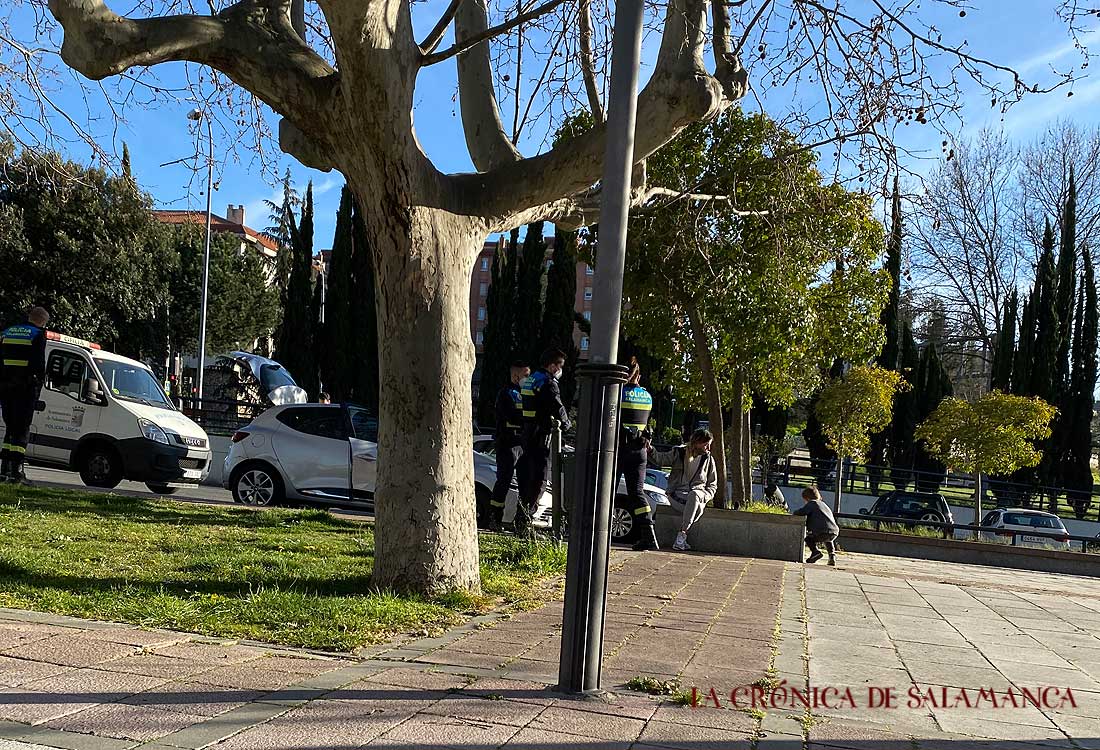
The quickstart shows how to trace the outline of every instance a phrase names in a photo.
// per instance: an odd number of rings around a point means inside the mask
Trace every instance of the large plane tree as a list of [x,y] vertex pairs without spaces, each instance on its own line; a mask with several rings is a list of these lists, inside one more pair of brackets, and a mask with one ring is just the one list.
[[[475,360],[468,315],[470,271],[485,235],[541,219],[572,228],[594,220],[606,133],[604,115],[612,9],[605,0],[499,1],[455,0],[424,6],[405,0],[251,0],[192,4],[190,0],[140,0],[141,19],[119,16],[101,0],[48,0],[49,11],[64,30],[63,61],[90,79],[101,80],[176,60],[207,66],[239,88],[206,99],[207,104],[254,98],[279,114],[279,146],[307,166],[341,172],[358,199],[371,237],[377,277],[381,391],[375,585],[413,590],[478,589],[479,579],[469,434],[471,422],[470,374]],[[664,0],[650,5],[646,20],[660,46],[646,54],[646,82],[640,96],[634,152],[639,164],[691,123],[712,118],[747,94],[750,68],[758,96],[813,103],[794,107],[789,121],[809,142],[834,144],[852,157],[852,169],[872,169],[865,147],[886,147],[899,122],[938,123],[956,110],[963,89],[974,86],[1001,107],[1034,89],[1008,69],[979,59],[958,39],[944,39],[938,25],[965,13],[963,0],[934,0],[919,7],[909,0],[869,0],[855,4],[814,0]],[[457,65],[459,117],[475,172],[446,175],[432,163],[418,141],[413,119],[417,78],[426,68],[453,60]],[[592,127],[535,155],[521,155],[517,142],[540,148],[538,137],[523,142],[520,130],[553,133],[556,119],[583,107],[592,114]],[[681,193],[645,185],[644,169],[637,169],[635,205],[682,198]],[[1062,16],[1071,21],[1077,4],[1066,4]],[[431,8],[439,15],[414,30]],[[233,124],[250,124],[247,107]],[[511,118],[501,114],[501,102],[511,102]],[[816,87],[812,98],[798,94],[804,86]],[[1066,78],[1055,76],[1043,88],[1062,84]]]

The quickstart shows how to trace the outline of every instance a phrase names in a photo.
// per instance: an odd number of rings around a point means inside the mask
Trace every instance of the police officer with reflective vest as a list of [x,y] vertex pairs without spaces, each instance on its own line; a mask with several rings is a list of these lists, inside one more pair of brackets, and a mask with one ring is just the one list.
[[570,427],[567,409],[562,402],[558,382],[564,370],[566,355],[561,350],[551,349],[544,352],[540,360],[541,368],[523,380],[521,391],[523,407],[523,449],[519,507],[517,511],[515,524],[517,531],[525,531],[545,489],[550,461],[552,420],[558,420],[563,431]]
[[49,323],[49,314],[43,307],[35,307],[28,312],[26,323],[9,327],[0,334],[0,404],[5,430],[0,458],[0,480],[25,483],[24,465],[31,424],[45,375],[45,355],[46,337],[44,328]]
[[[500,531],[508,493],[522,453],[523,415],[523,405],[520,390],[522,382],[530,375],[530,369],[525,363],[517,361],[512,363],[510,370],[511,380],[507,386],[500,389],[495,402],[495,445],[497,473],[491,500],[491,515],[489,528],[494,531]],[[522,470],[517,478],[520,486],[525,482]]]
[[632,357],[630,374],[620,396],[620,422],[618,456],[619,473],[625,477],[629,509],[638,528],[638,536],[634,550],[658,549],[650,508],[643,493],[647,460],[647,451],[652,437],[647,428],[653,404],[652,396],[640,383],[641,373],[637,359]]

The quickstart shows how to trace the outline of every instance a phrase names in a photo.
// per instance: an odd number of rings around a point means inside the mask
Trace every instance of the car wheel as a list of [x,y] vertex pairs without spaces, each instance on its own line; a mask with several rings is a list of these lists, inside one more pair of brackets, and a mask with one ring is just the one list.
[[480,484],[475,484],[475,493],[477,520],[478,528],[487,528],[491,519],[491,501],[492,493],[488,488]]
[[634,521],[634,517],[629,507],[620,500],[616,500],[612,511],[610,529],[611,541],[616,542],[632,542],[637,533],[637,526]]
[[261,464],[251,464],[238,469],[231,483],[231,490],[235,502],[256,507],[268,507],[277,505],[284,500],[284,490],[282,481],[278,474],[268,466]]
[[920,521],[924,521],[941,523],[945,522],[944,521],[943,517],[936,513],[931,512],[927,512],[920,517]]
[[165,495],[170,495],[176,493],[179,488],[170,486],[166,484],[156,483],[146,483],[147,488],[154,494]]
[[117,486],[123,478],[123,470],[121,457],[115,449],[109,445],[103,444],[94,444],[84,449],[78,463],[81,479],[88,486],[100,488],[111,489]]

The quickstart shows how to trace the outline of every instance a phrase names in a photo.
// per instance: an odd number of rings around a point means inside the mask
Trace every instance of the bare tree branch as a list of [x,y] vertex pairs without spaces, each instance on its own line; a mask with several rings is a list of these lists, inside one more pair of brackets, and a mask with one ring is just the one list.
[[442,41],[447,29],[454,20],[457,11],[463,0],[452,0],[433,28],[425,38],[419,45],[422,54],[426,56],[434,52]]
[[590,110],[596,123],[602,123],[606,119],[595,72],[595,59],[593,54],[592,43],[593,32],[591,14],[591,0],[581,0],[579,10],[579,58]]
[[[473,44],[465,47],[466,51],[458,56],[457,62],[460,108],[463,128],[471,158],[476,168],[484,171],[518,162],[522,157],[505,131],[495,91],[488,44]],[[463,45],[469,40],[480,37],[484,40],[488,21],[486,0],[465,0],[456,11],[455,27],[456,46]]]
[[520,14],[509,20],[491,28],[486,28],[469,36],[463,35],[462,39],[447,49],[440,52],[424,55],[421,61],[422,66],[430,66],[461,54],[479,45],[484,42],[500,36],[514,28],[546,14],[568,0],[547,0],[549,1],[527,12]]

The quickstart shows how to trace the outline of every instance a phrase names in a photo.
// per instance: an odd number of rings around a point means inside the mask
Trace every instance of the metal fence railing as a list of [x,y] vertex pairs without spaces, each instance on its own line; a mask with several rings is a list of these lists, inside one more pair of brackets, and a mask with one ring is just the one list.
[[211,399],[201,399],[192,397],[178,396],[174,399],[181,412],[201,426],[208,434],[229,435],[251,422],[257,416],[265,411],[270,405],[248,402]]
[[[847,464],[843,474],[843,489],[846,493],[879,496],[894,489],[941,494],[951,504],[966,507],[973,507],[975,484],[973,475],[924,471],[916,469],[856,464]],[[1100,515],[1100,495],[1094,486],[1093,492],[1026,483],[1019,483],[988,477],[982,482],[990,500],[982,504],[992,507],[1021,507],[1049,510],[1062,517],[1096,521]],[[834,490],[836,478],[835,461],[822,461],[791,455],[773,462],[768,478],[780,485],[803,486],[815,484],[824,491]],[[754,479],[760,482],[761,474],[759,467],[754,467]]]
[[[940,533],[935,535],[947,539],[956,538],[957,532],[962,532],[968,537],[976,536],[981,541],[986,541],[1013,546],[1025,546],[1024,537],[1046,538],[1067,545],[1067,551],[1072,551],[1074,544],[1079,544],[1081,552],[1095,553],[1100,551],[1100,536],[1091,536],[1068,534],[1064,532],[1045,532],[1037,530],[1024,531],[1012,529],[965,524],[929,521],[889,516],[839,513],[835,515],[838,521],[856,521],[855,529],[864,524],[871,526],[871,530],[906,533],[906,531],[927,528],[938,530]],[[852,528],[853,524],[841,524]],[[917,533],[913,536],[929,536]],[[883,529],[884,525],[891,528]]]

